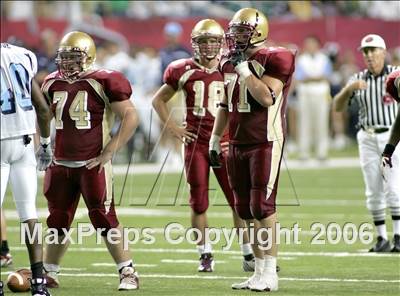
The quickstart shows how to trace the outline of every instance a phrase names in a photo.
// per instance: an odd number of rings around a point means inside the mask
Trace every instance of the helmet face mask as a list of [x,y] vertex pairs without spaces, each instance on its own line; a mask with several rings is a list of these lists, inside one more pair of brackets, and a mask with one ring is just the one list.
[[239,24],[238,25],[234,25],[230,26],[228,31],[225,35],[225,41],[227,45],[229,52],[245,52],[250,46],[250,42],[252,37],[254,33],[254,29],[251,25]]
[[96,48],[93,39],[87,34],[79,31],[75,31],[67,34],[63,37],[60,43],[55,62],[62,77],[69,79],[76,79],[85,71],[91,68],[96,58]]
[[87,57],[85,52],[78,50],[59,50],[55,61],[57,66],[60,73],[64,78],[73,79],[77,78],[81,72],[85,71],[83,66]]
[[192,45],[194,52],[196,58],[203,59],[211,60],[213,59],[220,53],[222,45],[222,37],[204,36],[199,36],[199,37],[192,39]]

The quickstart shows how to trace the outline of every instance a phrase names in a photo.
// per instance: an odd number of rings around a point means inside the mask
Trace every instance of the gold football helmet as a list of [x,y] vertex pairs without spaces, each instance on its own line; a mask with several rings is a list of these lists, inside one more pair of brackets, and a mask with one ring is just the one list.
[[215,58],[220,52],[222,45],[224,35],[224,31],[217,21],[210,19],[205,19],[198,22],[194,27],[191,34],[191,41],[194,52],[195,58],[205,57],[210,60]]
[[228,31],[225,35],[226,40],[228,48],[231,52],[235,51],[239,51],[244,52],[249,48],[258,46],[263,44],[266,39],[268,35],[269,30],[268,21],[267,17],[261,12],[256,9],[252,8],[244,8],[235,13],[235,14],[230,22],[228,27]]
[[85,71],[91,68],[95,61],[96,57],[96,49],[95,44],[92,38],[86,33],[77,31],[74,31],[67,34],[63,37],[61,41],[57,52],[56,63],[58,67],[60,73],[64,78],[74,79],[78,77],[80,73]]

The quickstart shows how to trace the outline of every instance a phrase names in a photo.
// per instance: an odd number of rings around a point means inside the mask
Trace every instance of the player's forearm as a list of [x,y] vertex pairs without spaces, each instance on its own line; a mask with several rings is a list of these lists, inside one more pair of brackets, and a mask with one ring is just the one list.
[[219,107],[216,118],[215,119],[212,134],[221,137],[223,134],[227,126],[229,113],[227,109],[220,107]]
[[391,129],[391,133],[388,144],[395,146],[399,143],[400,139],[400,109],[399,109],[394,123]]
[[45,98],[44,98],[39,86],[35,80],[33,78],[32,83],[32,103],[35,109],[37,116],[38,125],[40,130],[40,136],[44,138],[48,138],[50,135],[50,125],[51,117],[52,117],[50,109],[46,102]]
[[106,146],[103,151],[105,153],[110,153],[114,154],[123,146],[127,143],[134,133],[139,123],[139,119],[136,110],[133,108],[126,110],[123,117],[121,119],[121,124],[116,135],[111,138],[110,142]]
[[40,136],[44,138],[46,138],[50,137],[50,127],[51,115],[49,109],[48,112],[44,112],[40,113],[37,114],[38,125],[40,130]]
[[169,111],[166,102],[165,102],[161,99],[155,98],[152,103],[153,107],[157,113],[162,123],[167,126],[170,125],[176,125],[174,121],[173,120],[169,120],[170,118]]
[[264,107],[268,107],[272,105],[273,105],[274,102],[272,97],[271,92],[265,83],[264,83],[255,76],[253,75],[249,75],[245,80],[246,85],[249,91],[252,96],[258,103]]
[[335,96],[333,100],[334,102],[334,107],[337,112],[344,111],[347,109],[348,102],[350,98],[352,93],[348,86],[346,87],[345,87]]

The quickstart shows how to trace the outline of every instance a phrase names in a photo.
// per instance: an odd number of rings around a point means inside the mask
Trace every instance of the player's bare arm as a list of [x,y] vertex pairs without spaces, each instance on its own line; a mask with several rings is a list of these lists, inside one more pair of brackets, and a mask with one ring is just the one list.
[[37,82],[33,78],[32,83],[32,103],[34,106],[36,111],[40,133],[41,137],[46,138],[50,137],[50,128],[51,112],[49,107],[45,99]]
[[86,166],[89,170],[99,165],[99,173],[102,171],[103,167],[123,145],[125,145],[134,133],[138,125],[139,121],[136,109],[135,108],[131,101],[127,100],[122,101],[118,101],[111,103],[111,109],[116,116],[121,120],[121,124],[117,133],[110,141],[106,146],[98,157],[88,160]]
[[334,98],[334,102],[335,110],[338,112],[345,111],[348,105],[348,102],[352,95],[354,91],[359,90],[363,90],[367,88],[367,83],[363,80],[358,80],[344,87]]
[[197,135],[190,132],[184,127],[180,127],[170,118],[167,103],[175,94],[175,90],[168,84],[164,84],[156,93],[153,99],[152,104],[166,128],[173,136],[177,138],[181,141],[186,144],[193,142],[197,137]]

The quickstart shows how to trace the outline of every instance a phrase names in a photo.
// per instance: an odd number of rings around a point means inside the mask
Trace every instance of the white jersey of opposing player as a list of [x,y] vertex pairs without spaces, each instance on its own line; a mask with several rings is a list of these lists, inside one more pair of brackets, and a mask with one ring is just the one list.
[[5,43],[1,43],[1,139],[26,135],[30,135],[36,133],[35,122],[36,124],[36,114],[31,102],[31,86],[32,80],[37,71],[37,58],[32,52],[24,48]]

